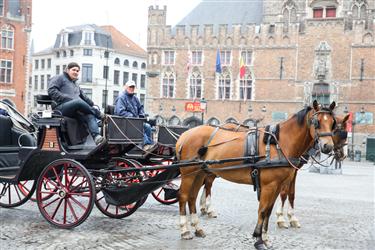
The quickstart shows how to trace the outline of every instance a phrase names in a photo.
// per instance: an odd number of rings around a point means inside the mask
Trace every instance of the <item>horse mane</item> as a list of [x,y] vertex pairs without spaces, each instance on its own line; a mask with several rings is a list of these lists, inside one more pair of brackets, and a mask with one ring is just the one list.
[[301,126],[303,125],[305,118],[307,114],[307,113],[313,108],[309,106],[301,110],[292,116],[295,117],[296,117],[298,125]]

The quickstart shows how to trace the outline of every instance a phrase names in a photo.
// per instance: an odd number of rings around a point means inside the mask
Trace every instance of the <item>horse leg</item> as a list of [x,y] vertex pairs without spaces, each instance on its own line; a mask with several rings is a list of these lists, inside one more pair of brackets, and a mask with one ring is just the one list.
[[216,177],[214,174],[209,174],[205,179],[206,198],[206,203],[207,213],[209,218],[216,218],[217,216],[217,215],[212,206],[211,200],[212,194],[211,196],[212,185]]
[[207,213],[206,196],[206,188],[207,190],[206,182],[206,178],[204,181],[204,185],[201,196],[200,201],[200,210],[202,215],[208,214]]
[[290,186],[288,194],[289,205],[287,214],[288,216],[289,222],[291,226],[292,227],[296,228],[300,228],[301,226],[297,218],[294,214],[294,208],[295,190],[295,185],[297,172],[296,172]]
[[[272,183],[267,185],[262,188],[258,211],[258,219],[257,224],[253,233],[253,237],[255,237],[256,241],[254,245],[256,249],[261,250],[267,249],[267,245],[271,245],[270,241],[269,241],[267,233],[268,229],[268,221],[278,194],[277,188],[281,183]],[[265,238],[262,237],[263,231],[265,232]]]
[[188,223],[189,222],[189,218],[187,217],[186,208],[186,204],[188,201],[190,192],[191,192],[192,185],[195,179],[195,175],[193,174],[189,174],[185,175],[181,175],[181,183],[179,193],[179,204],[180,220],[180,224],[181,238],[187,240],[194,238],[190,231]]
[[201,172],[195,179],[189,196],[188,203],[191,216],[191,226],[195,228],[195,235],[198,237],[204,237],[206,236],[202,228],[200,228],[199,224],[199,220],[196,209],[196,201],[200,188],[202,185],[204,181],[206,173]]
[[288,228],[288,225],[285,219],[284,214],[284,207],[287,196],[287,193],[288,185],[284,185],[280,193],[280,196],[281,204],[279,204],[279,205],[276,212],[277,218],[277,224],[279,228]]

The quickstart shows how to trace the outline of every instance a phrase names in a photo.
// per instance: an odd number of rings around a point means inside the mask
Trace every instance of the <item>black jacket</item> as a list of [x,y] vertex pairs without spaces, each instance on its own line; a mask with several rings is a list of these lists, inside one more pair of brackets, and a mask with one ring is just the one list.
[[94,105],[93,101],[85,95],[76,82],[71,80],[68,74],[64,72],[63,74],[55,76],[51,78],[48,84],[48,94],[51,98],[53,100],[52,105],[53,109],[57,107],[61,104],[72,100],[80,98],[90,105],[90,107]]

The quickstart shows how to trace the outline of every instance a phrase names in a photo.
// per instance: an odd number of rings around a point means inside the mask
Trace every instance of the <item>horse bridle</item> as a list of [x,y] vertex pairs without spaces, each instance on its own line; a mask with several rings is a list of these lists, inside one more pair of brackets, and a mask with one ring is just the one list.
[[316,141],[320,138],[318,137],[333,136],[334,134],[334,132],[322,132],[324,133],[317,132],[317,128],[318,130],[320,127],[320,123],[316,116],[321,113],[326,113],[332,116],[333,120],[332,131],[336,128],[336,120],[332,111],[325,110],[321,110],[313,113],[313,114],[308,122],[308,126],[309,128],[312,124],[314,126],[315,134],[314,142],[315,141]]

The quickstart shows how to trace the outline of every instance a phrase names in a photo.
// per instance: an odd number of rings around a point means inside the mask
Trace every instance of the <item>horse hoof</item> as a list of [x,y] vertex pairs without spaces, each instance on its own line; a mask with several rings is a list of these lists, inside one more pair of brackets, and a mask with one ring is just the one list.
[[195,236],[197,237],[201,237],[202,238],[206,237],[206,236],[203,230],[202,229],[198,229],[200,230],[195,231]]
[[266,240],[265,239],[264,244],[266,247],[266,249],[272,249],[273,247],[272,243],[268,240]]
[[266,245],[265,247],[263,240],[262,242],[258,242],[254,243],[254,247],[258,250],[267,250]]
[[201,215],[206,215],[207,213],[206,209],[202,208],[201,211]]
[[191,231],[186,231],[188,232],[185,232],[181,234],[181,238],[184,240],[189,240],[193,239],[193,237],[191,233],[189,232]]
[[300,228],[301,226],[299,222],[297,221],[290,221],[290,226],[293,228]]
[[209,218],[217,218],[217,214],[214,212],[209,212],[208,215]]
[[288,229],[288,226],[286,222],[284,221],[280,221],[278,222],[277,223],[278,227],[282,229],[283,228]]

